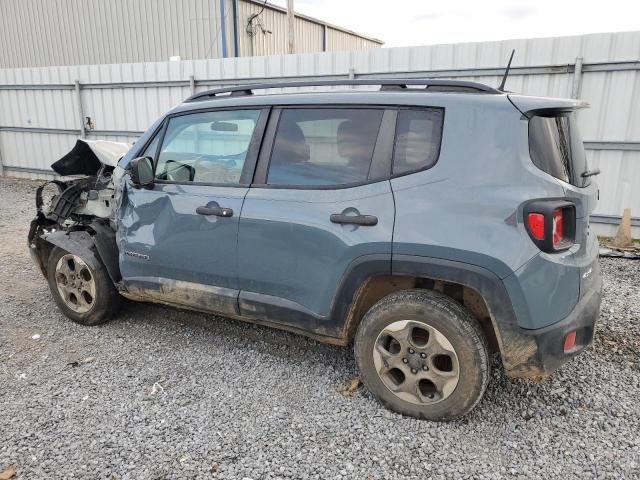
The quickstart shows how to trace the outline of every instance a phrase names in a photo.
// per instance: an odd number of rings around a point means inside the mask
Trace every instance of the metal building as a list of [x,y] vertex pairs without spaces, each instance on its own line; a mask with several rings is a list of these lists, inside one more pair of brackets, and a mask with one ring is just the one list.
[[[0,68],[9,68],[167,61],[174,56],[183,60],[282,54],[288,53],[287,18],[285,9],[257,0],[0,0]],[[295,53],[310,53],[380,47],[384,42],[301,14],[295,14]]]

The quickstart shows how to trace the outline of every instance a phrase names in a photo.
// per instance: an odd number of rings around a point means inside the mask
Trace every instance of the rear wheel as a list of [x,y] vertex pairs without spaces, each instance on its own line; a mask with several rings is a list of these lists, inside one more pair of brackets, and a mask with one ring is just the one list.
[[407,290],[393,293],[384,298],[372,307],[360,324],[355,341],[355,353],[360,369],[363,382],[374,395],[387,407],[402,414],[432,420],[447,420],[459,417],[470,411],[482,399],[489,377],[487,343],[478,323],[463,306],[440,292],[428,290]]
[[98,265],[95,269],[90,267],[85,260],[56,246],[50,253],[47,271],[49,287],[58,306],[66,316],[75,322],[84,325],[96,325],[106,322],[116,311],[121,299],[103,265]]

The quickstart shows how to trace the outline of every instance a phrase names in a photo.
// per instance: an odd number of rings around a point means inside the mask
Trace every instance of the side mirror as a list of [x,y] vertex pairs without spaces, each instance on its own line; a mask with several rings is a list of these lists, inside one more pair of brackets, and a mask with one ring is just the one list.
[[152,158],[148,157],[138,157],[131,160],[128,168],[132,182],[137,188],[151,187],[154,182]]

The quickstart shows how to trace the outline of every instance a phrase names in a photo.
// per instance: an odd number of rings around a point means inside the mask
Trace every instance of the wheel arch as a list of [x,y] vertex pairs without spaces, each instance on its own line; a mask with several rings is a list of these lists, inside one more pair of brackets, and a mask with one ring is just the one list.
[[349,298],[349,307],[343,316],[342,335],[347,343],[352,340],[360,322],[371,306],[387,295],[396,291],[415,288],[438,290],[459,302],[469,309],[479,321],[492,351],[500,352],[507,371],[519,365],[536,352],[536,347],[522,335],[516,321],[516,314],[512,302],[502,281],[498,276],[486,268],[466,263],[438,258],[406,255],[394,255],[391,267],[386,270],[373,260],[361,259],[358,265],[359,275],[351,272],[346,275],[338,295],[346,297],[350,290],[354,292]]
[[116,283],[121,279],[118,260],[118,252],[114,232],[107,226],[94,222],[84,230],[65,231],[59,230],[48,232],[36,227],[30,235],[29,244],[31,254],[45,277],[47,273],[47,260],[53,247],[58,247],[82,258],[90,268],[95,270],[101,266],[105,267],[112,282]]

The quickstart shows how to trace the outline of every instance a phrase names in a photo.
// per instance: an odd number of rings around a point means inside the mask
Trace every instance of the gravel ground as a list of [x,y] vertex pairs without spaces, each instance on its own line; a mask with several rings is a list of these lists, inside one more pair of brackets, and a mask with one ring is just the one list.
[[549,382],[538,384],[507,379],[496,362],[487,394],[481,404],[466,418],[446,425],[415,420],[386,411],[362,388],[349,397],[340,389],[358,374],[351,349],[328,346],[295,335],[226,319],[146,304],[128,303],[116,319],[101,327],[88,328],[75,325],[60,314],[50,297],[46,283],[30,261],[25,242],[28,224],[34,212],[33,199],[36,183],[0,178],[0,470],[15,463],[19,478],[103,478],[108,479],[185,478],[256,479],[277,478],[359,479],[408,478],[620,478],[640,477],[640,292],[640,261],[604,259],[605,298],[595,346],[561,369]]

